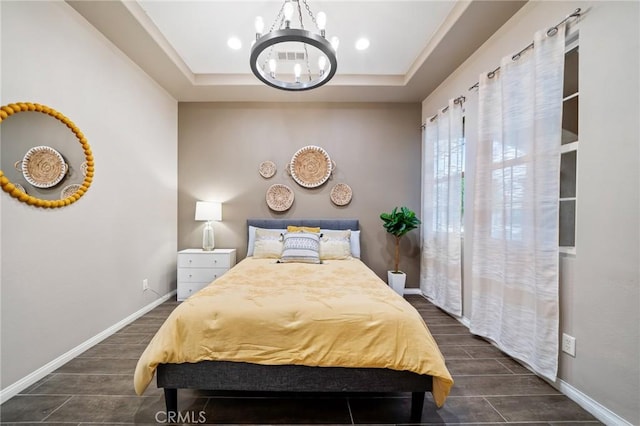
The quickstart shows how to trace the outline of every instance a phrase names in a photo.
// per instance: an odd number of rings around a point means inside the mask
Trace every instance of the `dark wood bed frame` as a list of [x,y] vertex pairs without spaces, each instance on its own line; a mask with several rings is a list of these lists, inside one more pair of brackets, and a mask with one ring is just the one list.
[[[262,365],[238,362],[218,361],[203,361],[195,363],[173,364],[159,364],[157,370],[157,386],[164,389],[164,393],[167,413],[177,413],[177,389],[194,389],[224,391],[299,392],[412,392],[411,422],[420,422],[424,403],[425,392],[432,391],[432,377],[406,371],[372,368],[315,367],[293,365]],[[358,219],[248,219],[247,225],[272,229],[286,229],[287,225],[308,226],[319,226],[324,229],[344,229],[359,230]]]

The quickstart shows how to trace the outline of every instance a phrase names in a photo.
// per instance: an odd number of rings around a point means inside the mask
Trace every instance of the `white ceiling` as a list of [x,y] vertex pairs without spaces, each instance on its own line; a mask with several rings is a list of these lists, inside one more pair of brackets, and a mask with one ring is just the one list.
[[[344,74],[405,75],[424,47],[455,5],[454,1],[382,1],[372,2],[307,0],[314,15],[323,10],[328,16],[327,38],[338,36],[340,40],[339,55],[339,71]],[[272,25],[282,5],[281,1],[237,1],[139,1],[140,6],[180,56],[192,72],[198,74],[240,74],[249,72],[250,44],[255,37],[254,18],[262,15],[267,29]],[[365,51],[355,50],[356,39],[364,36],[370,38],[371,46]],[[238,37],[243,43],[242,49],[234,51],[227,47],[227,39],[232,36]],[[314,28],[301,0],[305,28]],[[295,17],[294,24],[299,22]]]
[[[147,0],[131,1],[109,0],[67,0],[73,7],[179,101],[367,101],[420,102],[524,4],[526,0],[501,1],[485,0],[462,1],[450,0],[375,1],[353,0],[307,0],[313,14],[323,10],[327,15],[327,39],[334,35],[340,38],[336,76],[325,86],[310,91],[294,93],[266,87],[251,72],[249,65],[250,45],[255,36],[254,19],[259,15],[264,18],[266,29],[271,26],[282,4],[281,0],[241,0],[227,1]],[[369,49],[360,52],[354,48],[358,37],[367,37],[371,43]],[[244,46],[238,50],[232,50],[226,45],[230,36],[238,37]],[[308,29],[313,24],[305,20]]]

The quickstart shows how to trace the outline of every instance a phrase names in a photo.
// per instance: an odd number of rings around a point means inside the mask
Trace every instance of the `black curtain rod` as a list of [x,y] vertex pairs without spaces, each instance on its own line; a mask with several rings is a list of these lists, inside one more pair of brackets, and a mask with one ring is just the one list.
[[[447,106],[442,109],[439,113],[432,116],[427,120],[430,122],[432,122],[437,118],[438,114],[446,112],[449,108],[448,104]],[[466,100],[465,96],[461,95],[454,99],[454,104],[461,104],[465,102]],[[421,129],[424,129],[426,126],[426,122],[421,125]]]
[[[581,8],[577,8],[574,12],[565,17],[564,19],[554,26],[548,29],[546,34],[550,37],[555,35],[558,31],[558,27],[571,19],[575,18],[579,18],[581,15]],[[534,47],[534,43],[532,41],[531,43],[512,56],[511,60],[515,61],[518,60],[523,53],[529,49]],[[493,78],[500,69],[500,65],[498,67],[491,71],[487,73],[487,78]],[[479,87],[479,82],[477,82],[469,88],[469,91]]]
[[[558,27],[570,20],[581,16],[581,8],[577,8],[570,14],[565,17],[565,18],[555,25],[547,30],[547,36],[554,36],[558,31]],[[512,60],[518,60],[525,51],[534,47],[534,43],[532,42],[511,57]],[[489,78],[493,78],[500,69],[500,65],[496,68],[486,74]],[[454,100],[455,105],[456,104],[465,102],[466,98],[462,95]],[[477,82],[469,88],[469,91],[479,87],[479,82]],[[432,122],[437,118],[438,114],[429,117],[427,121]],[[447,111],[449,107],[447,106],[441,110],[441,113]],[[426,128],[426,122],[421,125],[421,129]]]

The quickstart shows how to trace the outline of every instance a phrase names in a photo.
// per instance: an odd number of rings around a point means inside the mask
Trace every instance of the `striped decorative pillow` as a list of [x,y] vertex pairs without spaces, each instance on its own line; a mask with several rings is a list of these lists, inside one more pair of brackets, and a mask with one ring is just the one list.
[[320,234],[316,233],[297,232],[293,233],[285,233],[284,236],[282,256],[280,258],[279,262],[284,263],[292,263],[296,262],[301,263],[312,263],[316,264],[321,263],[319,255]]

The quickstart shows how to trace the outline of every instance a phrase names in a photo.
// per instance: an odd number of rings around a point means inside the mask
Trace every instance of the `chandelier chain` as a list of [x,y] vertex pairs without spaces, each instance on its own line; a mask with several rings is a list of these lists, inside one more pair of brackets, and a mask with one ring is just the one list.
[[269,50],[269,52],[266,56],[263,62],[262,67],[263,71],[265,69],[267,65],[269,60],[271,59],[273,51],[273,46],[271,46]]
[[299,4],[299,0],[296,0],[297,7],[300,24],[301,29],[305,30],[303,20],[300,3]]
[[309,14],[311,18],[313,23],[317,26],[317,23],[315,18],[306,0],[303,0],[303,4],[305,5],[306,9]]
[[[312,80],[311,71],[309,60],[308,48],[306,43],[303,43],[303,47],[305,52],[305,59],[307,70],[308,80],[310,81]],[[298,8],[298,12],[300,23],[301,29],[305,30],[304,26],[301,8],[299,0],[296,0],[296,1]],[[311,13],[307,4],[306,5],[306,0],[303,0],[303,2],[307,8],[310,14]],[[311,16],[313,20],[313,15],[311,15]],[[315,18],[314,21],[315,23]]]
[[309,56],[307,46],[305,43],[304,46],[306,63],[308,74],[308,80],[310,81],[312,80],[310,64],[309,63]]
[[[284,7],[284,3],[283,3],[271,26],[268,32],[272,32],[276,26],[276,22],[277,24],[279,20],[280,21],[279,28],[282,28],[284,21],[284,12],[283,14]],[[262,69],[264,70],[272,56],[273,50],[273,46],[271,46],[268,55],[266,55],[262,65]]]
[[282,28],[282,25],[284,21],[284,16],[283,12],[284,8],[284,2],[278,13],[269,30],[269,32],[272,32],[273,31],[275,27],[277,22],[280,21],[279,29],[280,28]]

